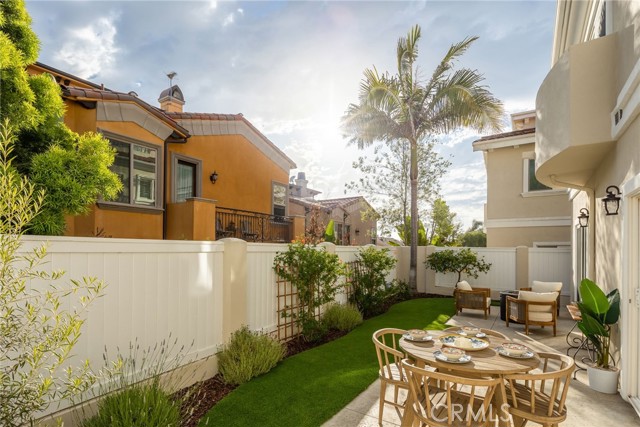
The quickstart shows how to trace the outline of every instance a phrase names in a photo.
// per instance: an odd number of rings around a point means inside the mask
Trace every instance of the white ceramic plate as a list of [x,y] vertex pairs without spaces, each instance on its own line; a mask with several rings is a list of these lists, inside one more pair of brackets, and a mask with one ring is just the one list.
[[440,350],[434,352],[434,356],[437,360],[450,363],[459,363],[457,364],[465,363],[469,362],[471,360],[471,356],[467,354],[466,354],[459,359],[457,360],[450,359],[445,356]]
[[434,340],[432,339],[434,338],[430,335],[425,335],[424,337],[416,339],[412,338],[410,334],[406,333],[408,334],[404,334],[403,337],[406,340],[416,342],[426,342]]
[[458,348],[467,351],[479,351],[485,349],[489,347],[489,342],[478,338],[472,337],[468,337],[457,334],[450,334],[439,337],[439,341],[446,346]]
[[[474,336],[478,338],[482,338],[486,337],[486,333],[482,332],[479,332],[474,334]],[[458,333],[459,334],[465,336],[469,335],[468,331],[464,330],[465,329],[460,329]]]
[[496,348],[496,350],[500,355],[512,358],[521,359],[529,359],[535,356],[535,353],[531,351],[527,351],[521,355],[517,355],[511,354],[506,350],[502,347],[500,346]]

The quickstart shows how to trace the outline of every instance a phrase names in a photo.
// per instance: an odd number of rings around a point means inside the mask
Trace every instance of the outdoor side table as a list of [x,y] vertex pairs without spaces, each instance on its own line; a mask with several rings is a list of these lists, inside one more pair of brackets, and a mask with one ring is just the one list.
[[568,356],[571,350],[575,350],[572,356],[575,362],[575,370],[573,374],[575,380],[578,371],[587,369],[584,366],[578,363],[578,353],[582,350],[586,350],[588,355],[588,356],[579,358],[580,362],[585,365],[593,362],[594,358],[595,358],[593,354],[594,350],[587,339],[581,331],[579,337],[570,337],[580,321],[582,320],[580,311],[577,305],[573,303],[566,306],[571,318],[575,321],[574,325],[568,333],[566,337],[566,341],[569,346],[566,352]]
[[[519,291],[509,290],[511,291],[502,291],[498,294],[500,294],[500,318],[502,321],[506,321],[506,299],[509,295],[510,296],[517,298],[519,294]],[[512,322],[515,323],[520,323],[518,322]]]

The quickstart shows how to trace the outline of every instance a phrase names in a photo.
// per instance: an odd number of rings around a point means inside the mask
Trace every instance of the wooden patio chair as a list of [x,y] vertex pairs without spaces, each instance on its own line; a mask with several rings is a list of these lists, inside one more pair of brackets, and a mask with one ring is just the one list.
[[563,283],[561,282],[548,282],[536,281],[534,280],[531,287],[525,288],[520,288],[520,290],[529,291],[540,293],[549,292],[558,292],[557,301],[557,315],[559,312],[561,302],[560,300]]
[[[400,350],[398,341],[406,331],[401,329],[391,328],[386,328],[375,331],[372,338],[374,343],[379,364],[379,377],[381,384],[380,392],[379,415],[379,424],[382,425],[382,419],[385,403],[393,405],[398,411],[404,407],[404,403],[398,402],[399,389],[408,390],[408,386],[407,379],[401,364],[402,359],[406,357],[405,353]],[[394,401],[386,400],[386,388],[390,385],[394,387]]]
[[409,425],[409,420],[418,421],[423,425],[442,427],[462,426],[473,427],[493,425],[495,421],[492,399],[502,380],[498,378],[485,379],[464,377],[441,372],[433,372],[416,366],[407,359],[404,359],[402,365],[408,377],[409,387],[409,396],[402,425]]
[[456,286],[454,293],[454,297],[456,308],[456,312],[462,312],[462,309],[471,309],[484,311],[484,317],[486,320],[491,309],[491,292],[489,288],[478,288],[480,287],[473,288],[465,281],[461,281]]
[[546,426],[556,426],[566,419],[567,413],[565,403],[575,363],[572,358],[563,354],[551,353],[537,353],[541,361],[541,368],[526,374],[513,374],[504,376],[505,384],[506,398],[509,405],[509,413],[513,416],[514,427],[524,427],[529,420]]
[[529,327],[533,325],[553,327],[553,335],[556,336],[557,320],[557,292],[539,293],[520,290],[518,298],[508,296],[506,303],[506,326],[509,327],[510,321],[525,324],[525,334],[529,335]]

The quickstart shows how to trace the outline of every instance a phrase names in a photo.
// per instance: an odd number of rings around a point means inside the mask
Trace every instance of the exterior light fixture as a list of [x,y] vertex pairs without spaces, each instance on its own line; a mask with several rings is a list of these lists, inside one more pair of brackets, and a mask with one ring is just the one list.
[[355,231],[355,235],[358,236],[360,232],[359,228],[356,228]]
[[578,219],[579,226],[582,228],[586,228],[588,225],[589,216],[589,212],[587,208],[584,208],[580,209],[580,215],[577,217]]
[[621,197],[620,198],[621,192],[617,186],[612,185],[612,186],[607,187],[606,191],[607,195],[602,199],[607,216],[612,215],[618,215],[620,205]]
[[218,174],[215,170],[210,174],[209,178],[212,184],[215,184],[218,178]]

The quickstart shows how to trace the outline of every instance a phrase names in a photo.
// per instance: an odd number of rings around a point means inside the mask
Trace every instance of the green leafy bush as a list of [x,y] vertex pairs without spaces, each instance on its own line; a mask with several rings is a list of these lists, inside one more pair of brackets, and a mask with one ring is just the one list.
[[408,300],[412,298],[412,294],[407,283],[405,282],[394,279],[391,283],[387,285],[385,299],[385,304],[389,306],[402,301]]
[[113,394],[109,395],[100,401],[97,415],[83,422],[83,427],[154,427],[163,426],[170,427],[179,426],[181,421],[179,402],[175,402],[159,385],[159,381],[156,379],[149,384],[140,384],[131,386]]
[[338,279],[344,272],[344,267],[337,255],[328,253],[325,249],[301,243],[294,243],[289,245],[287,251],[276,255],[273,268],[278,276],[292,284],[296,288],[301,305],[300,311],[287,308],[281,315],[285,317],[292,317],[301,329],[303,337],[310,342],[316,341],[322,338],[318,332],[323,332],[316,319],[316,313],[319,308],[334,301],[336,293],[343,286],[338,283]]
[[327,308],[322,317],[322,321],[328,329],[343,331],[350,331],[363,322],[362,314],[353,306],[340,304],[333,304]]
[[233,333],[229,342],[222,351],[218,355],[218,361],[219,369],[226,382],[232,384],[241,384],[247,382],[252,378],[265,373],[272,369],[279,361],[283,359],[285,352],[283,345],[269,336],[256,332],[251,332],[247,326],[244,326]]
[[386,305],[386,301],[389,296],[386,281],[386,277],[396,263],[396,259],[390,254],[388,249],[378,249],[371,246],[361,250],[356,256],[357,262],[351,270],[352,278],[352,284],[353,290],[350,296],[350,302],[355,305],[366,318],[382,313]]

